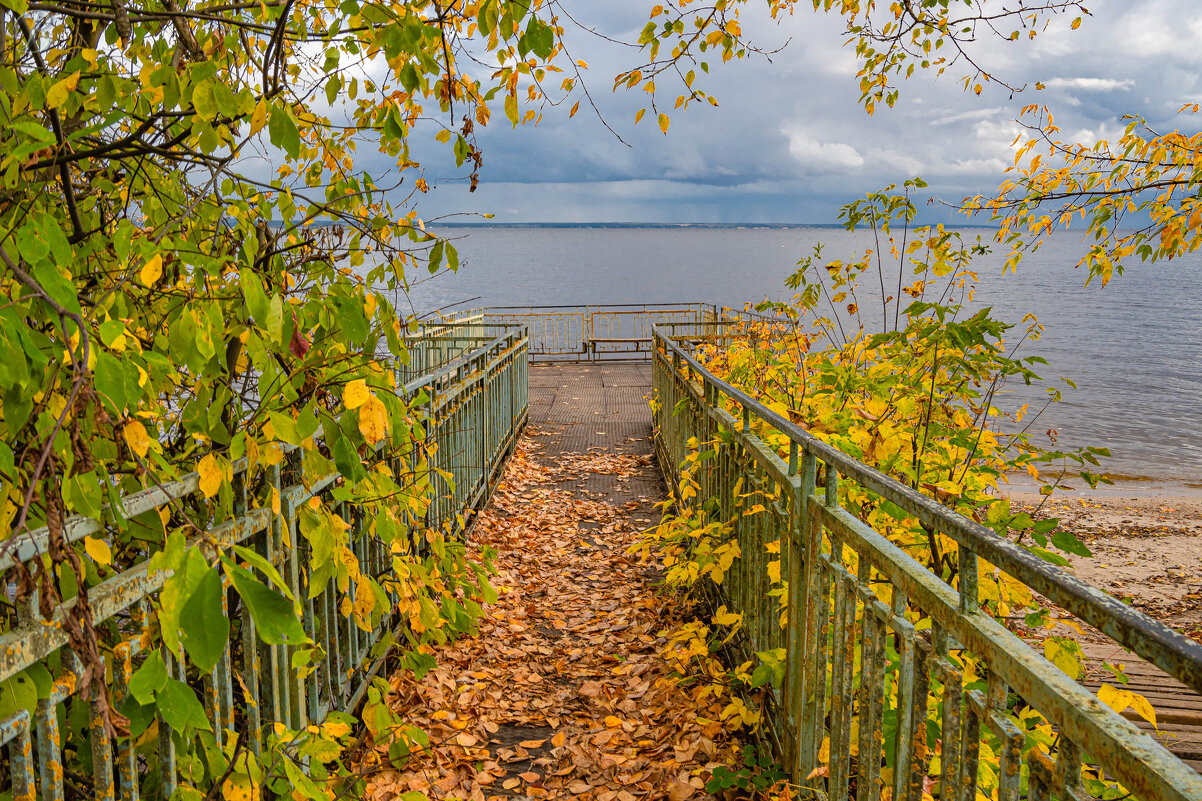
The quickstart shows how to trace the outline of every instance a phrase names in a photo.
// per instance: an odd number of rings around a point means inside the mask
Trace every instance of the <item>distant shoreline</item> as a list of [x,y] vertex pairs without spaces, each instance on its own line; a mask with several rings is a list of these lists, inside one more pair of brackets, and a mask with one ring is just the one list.
[[[449,228],[472,229],[498,228],[533,229],[664,229],[771,230],[796,230],[819,229],[842,230],[845,226],[841,223],[771,223],[757,222],[723,223],[691,222],[684,223],[640,222],[509,222],[427,221],[427,228]],[[944,229],[964,229],[997,230],[996,226],[944,223]]]
[[[846,227],[841,223],[775,223],[753,222],[729,223],[690,222],[682,223],[646,222],[515,222],[425,221],[426,229],[591,229],[636,230],[640,229],[659,230],[705,229],[722,230],[842,230]],[[944,229],[997,231],[999,227],[986,225],[943,223]],[[330,227],[342,224],[331,222],[311,222],[311,227]],[[274,220],[268,224],[274,228],[285,227],[284,221]],[[914,226],[935,225],[939,223],[919,223]]]

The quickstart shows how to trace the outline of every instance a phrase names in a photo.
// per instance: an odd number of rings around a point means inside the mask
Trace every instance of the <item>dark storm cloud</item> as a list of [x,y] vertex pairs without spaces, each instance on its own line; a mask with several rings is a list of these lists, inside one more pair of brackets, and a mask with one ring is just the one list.
[[[743,28],[769,48],[792,41],[774,56],[714,67],[706,85],[722,101],[719,108],[698,106],[674,115],[669,136],[662,136],[650,119],[635,127],[632,115],[645,102],[641,92],[610,91],[612,75],[638,62],[638,53],[577,30],[569,34],[573,57],[589,61],[589,86],[600,113],[615,135],[584,104],[576,118],[567,119],[566,109],[547,109],[541,125],[510,130],[502,118],[479,132],[485,159],[479,191],[469,195],[461,174],[445,167],[445,154],[430,146],[417,147],[438,190],[423,198],[418,213],[427,218],[459,212],[495,212],[497,221],[597,221],[830,222],[839,205],[865,192],[921,174],[935,195],[950,201],[995,188],[1012,159],[1011,143],[1022,130],[1013,122],[1024,104],[1039,102],[1051,107],[1066,137],[1082,140],[1117,137],[1128,113],[1142,114],[1161,129],[1190,123],[1174,116],[1181,103],[1199,99],[1198,75],[1202,65],[1202,20],[1192,0],[1164,0],[1131,6],[1112,0],[1090,5],[1094,15],[1076,32],[1054,29],[1030,44],[985,43],[979,58],[1013,85],[1045,83],[1046,90],[1012,96],[991,86],[978,97],[964,92],[950,73],[939,81],[923,74],[903,85],[898,106],[867,117],[858,104],[853,54],[841,46],[838,19],[801,10],[781,26],[750,15]],[[641,0],[581,4],[577,20],[616,38],[630,37],[644,24],[647,4]],[[924,212],[932,219],[955,219],[948,209],[935,205]],[[674,92],[663,92],[670,107]]]

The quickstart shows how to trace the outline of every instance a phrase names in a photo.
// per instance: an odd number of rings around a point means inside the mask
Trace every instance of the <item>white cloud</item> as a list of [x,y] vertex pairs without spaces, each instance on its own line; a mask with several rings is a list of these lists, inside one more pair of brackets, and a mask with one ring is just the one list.
[[786,128],[784,132],[788,140],[789,153],[804,168],[818,172],[831,172],[862,167],[866,163],[863,157],[852,145],[838,142],[832,143],[821,143],[799,128]]
[[923,161],[910,155],[891,149],[868,149],[865,154],[867,164],[883,168],[887,171],[896,173],[895,178],[900,181],[903,175],[906,178],[923,175],[929,172],[925,166]]
[[1105,78],[1092,78],[1081,77],[1077,78],[1053,78],[1043,83],[1049,88],[1068,88],[1086,91],[1103,91],[1126,90],[1134,85],[1134,81],[1129,79],[1121,80]]
[[1001,106],[983,109],[978,109],[953,113],[943,111],[930,113],[943,115],[929,121],[930,126],[949,125],[961,121],[985,119],[999,115],[1005,111]]
[[976,159],[964,159],[948,162],[937,162],[929,172],[931,175],[952,176],[980,176],[985,178],[994,179],[1001,176],[1008,165],[1001,158],[978,158]]

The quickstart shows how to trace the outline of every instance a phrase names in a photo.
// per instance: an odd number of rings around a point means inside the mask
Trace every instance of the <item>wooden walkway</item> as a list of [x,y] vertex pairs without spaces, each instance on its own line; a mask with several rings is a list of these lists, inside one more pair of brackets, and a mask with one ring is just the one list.
[[390,801],[410,791],[441,800],[573,799],[583,801],[701,801],[714,766],[738,763],[738,743],[717,720],[726,701],[699,688],[679,686],[665,657],[666,634],[680,623],[678,606],[657,590],[658,570],[627,551],[657,518],[656,503],[666,498],[666,489],[652,453],[648,365],[535,367],[530,370],[530,423],[491,501],[469,539],[469,548],[495,553],[497,601],[485,607],[477,636],[459,638],[434,648],[437,666],[419,679],[406,670],[393,673],[388,703],[396,717],[427,732],[430,747],[400,760],[381,739],[362,766],[370,801]]
[[[658,652],[673,615],[654,591],[655,573],[624,552],[658,516],[653,504],[666,498],[666,489],[654,460],[649,405],[651,369],[649,364],[531,365],[530,429],[473,538],[473,546],[496,549],[501,598],[481,622],[480,635],[440,647],[437,668],[421,680],[394,674],[389,704],[395,713],[430,733],[434,747],[424,758],[407,766],[376,764],[367,797],[383,801],[406,791],[422,791],[437,799],[577,798],[604,801],[705,798],[703,779],[734,745],[721,731],[702,729],[696,721],[715,718],[662,681],[667,670]],[[1123,663],[1132,690],[1145,696],[1157,710],[1160,742],[1197,770],[1202,771],[1202,697],[1119,649],[1084,644],[1091,665],[1085,684],[1095,691],[1101,681],[1117,684],[1100,662]],[[1153,728],[1128,709],[1126,716],[1144,730]]]
[[[650,392],[650,365],[543,366],[530,369],[531,422],[549,434],[543,445],[543,454],[611,451],[650,454],[651,425],[646,397]],[[1083,643],[1089,666],[1084,684],[1095,692],[1103,681],[1118,686],[1112,674],[1100,666],[1103,660],[1122,665],[1131,683],[1124,688],[1145,696],[1156,710],[1158,731],[1131,709],[1123,714],[1137,726],[1157,737],[1165,747],[1202,773],[1202,697],[1155,667],[1124,651],[1120,646]],[[616,484],[613,476],[597,472],[580,488],[600,499],[635,488],[637,495],[662,494],[662,486]]]
[[[1111,644],[1082,643],[1082,649],[1087,659],[1086,686],[1095,693],[1103,682],[1144,696],[1156,711],[1157,724],[1155,728],[1131,709],[1124,711],[1124,716],[1142,730],[1157,738],[1161,744],[1197,771],[1202,773],[1202,697],[1155,666],[1125,651],[1121,646]],[[1102,666],[1103,661],[1121,666],[1129,681],[1127,685],[1121,685],[1109,670]]]
[[[650,392],[650,365],[591,366],[543,366],[530,369],[531,421],[550,436],[543,443],[545,454],[597,451],[623,451],[634,446],[636,453],[650,454],[651,425],[646,397]],[[1103,681],[1118,686],[1112,674],[1100,666],[1103,660],[1123,665],[1130,682],[1125,688],[1146,697],[1157,712],[1157,729],[1129,708],[1124,714],[1134,724],[1156,737],[1166,748],[1202,773],[1202,697],[1154,666],[1124,651],[1119,645],[1082,644],[1089,663],[1085,685],[1095,692]],[[628,485],[616,485],[613,476],[600,473],[590,476],[582,489],[599,497],[626,491]],[[663,487],[639,486],[638,495],[663,493]]]

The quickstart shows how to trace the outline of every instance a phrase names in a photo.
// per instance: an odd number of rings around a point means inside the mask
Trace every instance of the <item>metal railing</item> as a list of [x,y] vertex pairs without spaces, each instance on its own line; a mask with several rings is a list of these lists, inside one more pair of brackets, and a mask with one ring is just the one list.
[[401,338],[406,350],[406,362],[399,365],[398,372],[406,382],[435,372],[478,347],[481,342],[491,340],[516,326],[512,324],[499,324],[485,321],[483,310],[472,310],[443,320],[422,322],[417,324]]
[[[985,792],[999,801],[1091,798],[1081,777],[1084,764],[1093,765],[1139,799],[1202,800],[1202,777],[978,607],[977,584],[981,571],[1002,571],[1194,689],[1202,691],[1202,646],[908,487],[820,441],[747,394],[715,377],[665,330],[656,329],[653,374],[657,455],[671,485],[677,487],[680,466],[697,442],[718,452],[696,475],[700,499],[711,499],[713,520],[732,520],[741,553],[719,589],[723,602],[742,614],[752,650],[785,649],[784,683],[774,694],[772,736],[794,779],[835,799],[878,799],[887,789],[894,801],[919,801],[933,790],[941,801],[977,801],[980,761],[985,757],[999,760],[995,786]],[[959,592],[838,504],[838,481],[852,481],[958,542]],[[1040,746],[1010,709],[1019,698],[1049,721],[1056,736]],[[771,587],[769,543],[779,543],[779,572],[787,584],[785,625]],[[767,508],[757,515],[743,515],[738,503],[748,493],[758,493]],[[967,676],[961,656],[972,656],[982,675]],[[778,453],[760,434],[787,441],[787,453]],[[888,585],[891,604],[883,604],[877,591]],[[890,787],[882,780],[882,764],[892,769]],[[932,750],[938,751],[939,769],[932,772]],[[939,736],[928,740],[928,721]]]
[[[276,721],[298,730],[323,719],[331,709],[355,709],[383,660],[373,647],[402,620],[396,615],[384,615],[375,631],[365,630],[340,612],[332,583],[315,597],[308,597],[310,555],[298,533],[298,511],[311,497],[322,496],[350,524],[352,548],[365,573],[377,578],[391,571],[392,551],[368,533],[367,521],[334,498],[342,476],[307,474],[299,449],[288,446],[285,461],[267,469],[262,481],[265,497],[250,503],[246,458],[233,462],[235,498],[233,518],[214,522],[186,545],[201,548],[209,560],[238,544],[251,549],[279,572],[303,607],[302,623],[312,645],[267,645],[256,637],[253,620],[246,614],[200,693],[218,745],[241,729],[256,754]],[[460,538],[488,497],[528,415],[527,339],[523,328],[511,328],[494,337],[477,339],[430,373],[401,384],[401,392],[411,399],[425,398],[416,442],[428,459],[433,496],[430,507],[413,521],[414,547],[421,550],[422,531],[437,526]],[[0,637],[0,682],[7,682],[34,665],[54,671],[52,689],[31,714],[24,709],[0,722],[0,746],[6,753],[0,788],[16,799],[64,799],[64,733],[59,727],[65,704],[78,696],[83,666],[68,646],[67,624],[76,613],[76,598],[59,604],[44,618],[35,599],[26,600]],[[107,670],[116,704],[125,699],[136,662],[152,648],[160,651],[171,677],[188,682],[188,668],[148,633],[148,605],[165,582],[168,571],[151,572],[146,559],[89,588],[92,621],[112,638]],[[157,712],[159,736],[151,743],[112,738],[94,696],[85,741],[69,743],[77,757],[81,746],[90,749],[91,777],[75,776],[74,781],[91,781],[83,790],[95,799],[138,799],[141,786],[148,777],[162,799],[172,796],[179,774],[171,728]],[[194,474],[121,498],[120,515],[129,520],[198,495],[199,475]],[[34,569],[49,545],[50,532],[43,528],[6,545],[0,569],[11,570],[19,561]],[[110,514],[106,523],[86,518],[66,519],[62,530],[67,546],[88,537],[115,544],[119,534]],[[315,670],[302,677],[293,667],[292,657],[298,647],[315,647],[320,654]],[[381,454],[396,476],[403,475],[405,452]],[[156,764],[156,776],[147,777],[147,764]]]
[[672,304],[625,304],[558,306],[511,306],[489,307],[483,310],[483,321],[495,324],[524,325],[529,329],[531,358],[560,361],[650,360],[653,326],[671,323],[690,326],[698,333],[717,328],[720,321],[730,316],[731,311],[712,304],[698,303],[676,303]]

